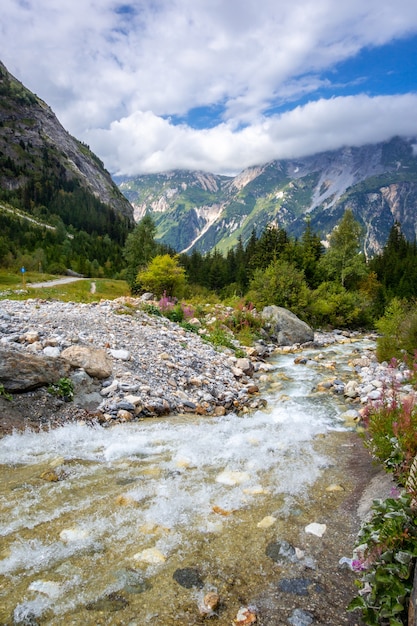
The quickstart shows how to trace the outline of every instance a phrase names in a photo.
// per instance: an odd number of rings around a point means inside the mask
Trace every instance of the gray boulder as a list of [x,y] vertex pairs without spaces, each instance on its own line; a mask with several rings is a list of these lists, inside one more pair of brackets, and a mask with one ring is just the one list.
[[68,376],[70,366],[58,358],[54,358],[36,354],[26,351],[9,350],[4,348],[0,348],[0,383],[8,391],[18,392],[31,390],[52,383],[58,382],[60,378]]
[[264,308],[262,312],[262,316],[265,321],[264,329],[271,341],[281,346],[287,346],[299,343],[302,344],[314,340],[314,331],[303,321],[290,311],[282,307],[272,305]]

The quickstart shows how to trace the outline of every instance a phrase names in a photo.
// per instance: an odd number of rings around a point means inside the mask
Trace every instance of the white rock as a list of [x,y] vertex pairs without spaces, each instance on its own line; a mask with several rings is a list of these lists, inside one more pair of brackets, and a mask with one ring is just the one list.
[[358,383],[355,381],[351,380],[345,385],[344,394],[345,396],[353,398],[357,397],[359,395],[358,388]]
[[131,359],[131,355],[129,351],[128,350],[120,349],[110,349],[109,351],[113,358],[124,361],[128,361]]
[[257,525],[258,528],[267,528],[271,527],[276,521],[276,518],[272,516],[267,516],[263,518]]
[[305,532],[320,537],[322,537],[326,531],[327,526],[325,525],[327,524],[321,524],[313,522],[305,527]]
[[119,386],[119,382],[115,379],[110,385],[101,389],[100,394],[103,396],[107,396],[118,390]]
[[166,557],[159,550],[155,548],[150,548],[142,551],[134,555],[133,558],[138,561],[144,562],[150,564],[157,564],[162,563],[166,561]]
[[380,390],[374,390],[368,393],[368,398],[371,400],[376,400],[380,399],[382,395],[382,391]]
[[51,346],[47,346],[43,349],[43,353],[47,356],[55,358],[59,356],[60,354],[60,348]]

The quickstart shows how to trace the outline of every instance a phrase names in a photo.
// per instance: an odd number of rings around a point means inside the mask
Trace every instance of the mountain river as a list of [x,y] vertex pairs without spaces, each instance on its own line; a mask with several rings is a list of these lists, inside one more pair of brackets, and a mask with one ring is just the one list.
[[[353,377],[347,361],[354,350],[361,351],[373,344],[364,339],[355,343],[339,344],[303,353],[313,358],[321,354],[315,365],[295,365],[294,354],[278,354],[269,361],[275,366],[266,393],[268,405],[264,410],[241,416],[230,414],[221,417],[177,416],[119,425],[107,429],[78,423],[42,432],[13,433],[0,440],[0,625],[99,625],[158,626],[206,624],[290,624],[304,626],[311,623],[335,626],[358,623],[345,616],[343,586],[352,589],[354,575],[338,566],[346,546],[340,537],[345,521],[341,504],[353,489],[345,469],[355,446],[364,448],[357,434],[340,418],[346,407],[341,396],[315,390],[317,383],[332,376]],[[354,532],[347,522],[348,549],[352,549]]]

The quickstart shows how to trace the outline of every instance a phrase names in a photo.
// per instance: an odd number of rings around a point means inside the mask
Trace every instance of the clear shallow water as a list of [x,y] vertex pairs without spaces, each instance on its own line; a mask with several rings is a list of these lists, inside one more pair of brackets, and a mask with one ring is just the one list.
[[[318,382],[335,374],[319,364],[338,360],[341,370],[348,371],[345,362],[353,346],[345,345],[320,351],[327,357],[316,366],[294,365],[294,354],[275,357],[276,368],[266,410],[243,416],[229,415],[217,418],[182,416],[115,426],[111,430],[75,424],[47,432],[15,434],[0,440],[0,623],[79,624],[194,624],[203,593],[215,589],[224,601],[224,623],[230,623],[239,608],[239,603],[267,579],[269,563],[264,556],[265,534],[291,534],[287,520],[298,513],[298,505],[329,462],[313,448],[316,436],[344,427],[339,417],[343,408],[332,395],[312,392]],[[199,572],[199,584],[186,589],[175,581],[175,571],[186,568]],[[259,530],[258,523],[267,515],[276,518],[272,531]]]

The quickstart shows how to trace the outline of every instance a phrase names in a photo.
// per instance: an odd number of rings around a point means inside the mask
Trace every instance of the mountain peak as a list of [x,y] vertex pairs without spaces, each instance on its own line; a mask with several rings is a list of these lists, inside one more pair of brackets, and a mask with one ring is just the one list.
[[287,230],[290,235],[299,237],[304,230],[306,215],[310,218],[312,228],[324,239],[341,217],[345,209],[350,208],[364,229],[363,249],[367,255],[372,255],[384,245],[391,227],[396,221],[400,221],[405,236],[411,240],[416,236],[415,208],[417,200],[417,138],[393,137],[390,141],[358,147],[352,146],[295,159],[279,160],[248,168],[232,178],[194,172],[172,172],[168,174],[146,175],[124,180],[120,187],[142,217],[147,212],[154,215],[160,239],[180,251],[196,248],[205,253],[214,248],[225,251],[237,243],[239,237],[246,243],[254,228],[259,234],[267,224],[273,223]]

